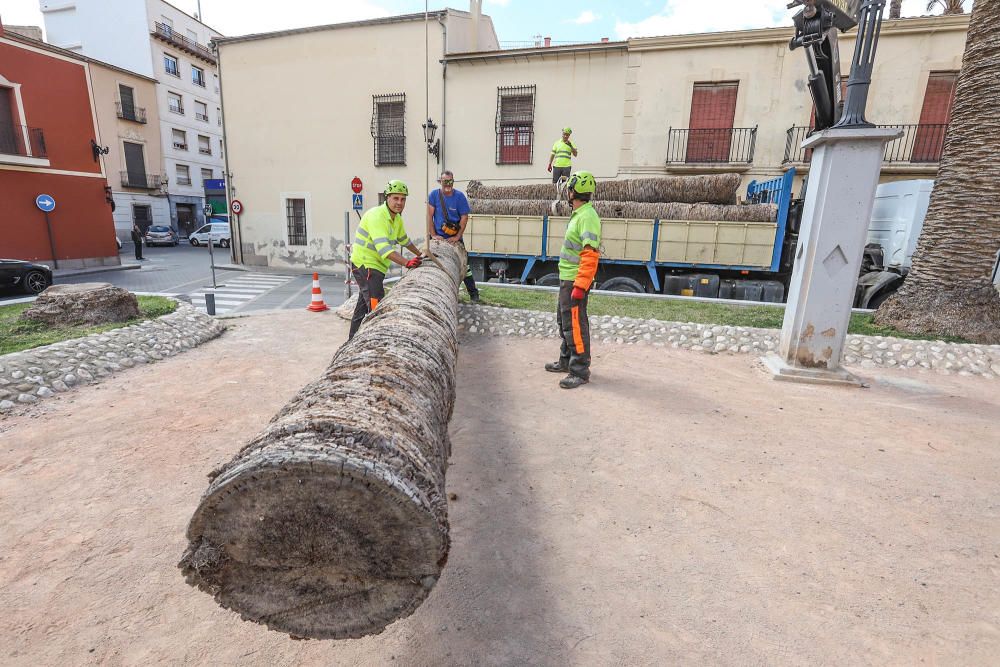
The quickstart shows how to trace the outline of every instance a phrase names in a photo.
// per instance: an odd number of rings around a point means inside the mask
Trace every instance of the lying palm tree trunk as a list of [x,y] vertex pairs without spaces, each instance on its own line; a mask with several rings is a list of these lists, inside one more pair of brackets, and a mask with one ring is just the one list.
[[434,587],[450,551],[444,475],[450,450],[447,429],[454,405],[457,352],[457,288],[468,261],[462,248],[435,241],[433,250],[447,271],[430,264],[406,274],[366,320],[355,337],[339,349],[321,379],[303,388],[237,456],[209,477],[213,478],[190,522],[187,533],[189,545],[179,565],[189,583],[212,595],[221,606],[239,612],[243,618],[298,637],[346,638],[381,632],[392,621],[412,613]]

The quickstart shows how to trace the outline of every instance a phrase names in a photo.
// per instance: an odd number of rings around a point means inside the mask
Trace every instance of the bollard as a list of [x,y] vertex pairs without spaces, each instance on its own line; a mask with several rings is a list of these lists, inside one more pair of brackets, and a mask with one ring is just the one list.
[[205,293],[205,302],[207,314],[213,316],[216,314],[215,303],[215,297],[214,293]]

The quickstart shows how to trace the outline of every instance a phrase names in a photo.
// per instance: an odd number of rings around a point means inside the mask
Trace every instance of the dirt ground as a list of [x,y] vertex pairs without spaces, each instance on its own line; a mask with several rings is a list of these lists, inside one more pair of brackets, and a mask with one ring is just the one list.
[[1000,384],[986,380],[884,371],[868,373],[870,389],[827,388],[774,382],[747,356],[712,356],[647,347],[597,346],[593,384],[574,392],[560,390],[541,366],[557,353],[554,341],[477,338],[463,342],[449,482],[453,547],[444,575],[424,606],[377,637],[339,642],[296,641],[242,621],[184,583],[176,564],[185,546],[184,529],[212,467],[230,457],[301,386],[318,375],[346,334],[346,322],[302,311],[238,319],[222,338],[153,367],[130,370],[101,385],[72,392],[0,422],[0,660],[4,665],[155,664],[339,665],[998,664],[1000,650]]

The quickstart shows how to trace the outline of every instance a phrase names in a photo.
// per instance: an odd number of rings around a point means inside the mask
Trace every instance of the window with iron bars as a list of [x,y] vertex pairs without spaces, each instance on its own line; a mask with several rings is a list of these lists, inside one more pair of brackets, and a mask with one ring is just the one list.
[[371,123],[371,133],[374,140],[374,166],[397,165],[406,165],[405,126],[405,93],[373,95],[373,111]]
[[286,199],[286,211],[288,238],[289,245],[296,246],[302,246],[307,245],[306,214],[305,205],[305,199]]
[[525,86],[498,87],[496,123],[496,164],[531,164],[533,157],[533,130],[534,106],[536,85],[523,85]]

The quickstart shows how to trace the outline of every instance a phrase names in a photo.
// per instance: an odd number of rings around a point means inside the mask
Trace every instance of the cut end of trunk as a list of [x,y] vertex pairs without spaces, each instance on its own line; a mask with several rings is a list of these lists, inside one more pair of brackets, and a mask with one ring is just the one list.
[[[223,473],[204,497],[188,528],[189,546],[179,565],[189,583],[212,595],[221,606],[240,613],[241,617],[296,637],[327,639],[353,638],[380,632],[390,623],[411,613],[427,596],[439,577],[448,549],[447,525],[441,526],[413,495],[420,495],[388,469],[367,463],[354,468],[349,461],[286,460],[269,462],[251,461]],[[254,468],[253,474],[245,474],[249,466]]]

